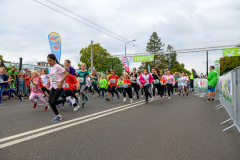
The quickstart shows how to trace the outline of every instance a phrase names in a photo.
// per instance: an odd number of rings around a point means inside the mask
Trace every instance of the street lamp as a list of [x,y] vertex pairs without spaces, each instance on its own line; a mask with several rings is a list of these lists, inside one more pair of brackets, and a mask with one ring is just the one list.
[[126,44],[137,40],[132,40],[125,43],[125,58],[126,56]]

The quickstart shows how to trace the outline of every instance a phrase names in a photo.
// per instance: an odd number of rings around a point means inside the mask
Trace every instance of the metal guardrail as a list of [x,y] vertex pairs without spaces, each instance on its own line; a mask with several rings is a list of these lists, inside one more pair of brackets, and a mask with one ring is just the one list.
[[[216,96],[220,102],[222,104],[220,104],[214,107],[218,110],[221,108],[225,108],[230,117],[229,119],[221,123],[221,124],[225,124],[226,122],[233,121],[233,124],[222,131],[226,131],[231,128],[236,126],[236,127],[240,133],[240,66],[223,75],[218,78],[218,83],[216,87]],[[204,97],[205,93],[207,96],[207,80],[205,79],[195,79],[194,82],[194,89],[197,94],[195,94],[200,96],[198,97]]]

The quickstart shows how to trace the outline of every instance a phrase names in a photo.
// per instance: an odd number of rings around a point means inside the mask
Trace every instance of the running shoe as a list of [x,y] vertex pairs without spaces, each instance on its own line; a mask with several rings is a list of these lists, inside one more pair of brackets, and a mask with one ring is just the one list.
[[108,101],[110,101],[110,99],[108,98],[105,99]]
[[69,99],[66,101],[68,102],[71,107],[72,105],[72,101],[73,100]]
[[135,99],[136,98],[135,94],[133,98]]
[[75,106],[73,111],[77,111],[79,109],[79,105]]
[[94,96],[95,95],[91,95],[90,99],[91,97],[91,100]]
[[183,98],[185,95],[186,94],[183,94]]
[[88,101],[88,97],[86,95],[85,97],[86,101]]
[[143,95],[140,97],[145,97]]
[[21,103],[23,100],[23,98],[20,98]]
[[54,122],[62,120],[62,118],[60,114],[58,117],[57,115],[54,119],[50,120]]
[[38,96],[35,100],[36,103],[39,99],[39,98]]
[[45,106],[45,111],[48,111],[49,107],[47,106]]
[[123,101],[126,101],[127,98],[124,98]]
[[98,97],[101,97],[101,95],[100,93]]
[[115,97],[112,97],[112,100],[115,100]]
[[118,100],[120,98],[119,94],[118,96],[117,94]]
[[137,99],[139,99],[139,96],[137,96]]
[[133,99],[132,100],[131,98],[130,103],[133,103]]
[[33,108],[35,109],[37,105],[37,102],[35,102]]
[[151,101],[154,101],[154,97],[153,98],[152,96]]
[[163,102],[163,97],[161,97],[161,102]]
[[104,99],[104,96],[102,96],[102,99]]
[[186,93],[186,96],[188,96],[188,93]]
[[146,104],[148,103],[148,100],[145,100]]
[[57,105],[57,106],[62,109],[64,109],[64,104],[62,103],[60,104]]
[[212,99],[212,102],[216,101],[214,100],[216,99]]
[[82,104],[82,108],[83,108],[86,102],[85,100]]
[[171,97],[168,97],[168,99],[171,99]]
[[180,97],[180,92],[179,95]]
[[209,99],[207,100],[204,101],[206,102],[211,102]]

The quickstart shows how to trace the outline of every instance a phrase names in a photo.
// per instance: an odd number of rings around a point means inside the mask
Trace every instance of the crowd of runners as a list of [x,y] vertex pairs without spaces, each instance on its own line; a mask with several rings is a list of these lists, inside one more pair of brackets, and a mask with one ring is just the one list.
[[[90,99],[94,98],[95,93],[100,98],[104,99],[106,103],[111,100],[120,99],[121,95],[123,97],[123,101],[128,101],[132,104],[134,99],[139,99],[145,97],[145,102],[147,103],[159,97],[163,103],[163,97],[167,96],[170,100],[175,91],[180,96],[188,96],[188,92],[191,78],[187,73],[177,73],[173,74],[169,71],[167,71],[162,74],[157,67],[152,68],[151,74],[146,68],[141,74],[134,67],[133,72],[125,72],[117,76],[114,70],[107,70],[105,74],[100,74],[94,70],[90,73],[86,70],[86,66],[83,62],[81,65],[81,69],[79,72],[75,72],[74,68],[70,66],[71,62],[68,60],[64,60],[64,66],[60,65],[54,54],[49,54],[47,57],[48,64],[51,66],[49,72],[42,70],[39,72],[32,70],[29,79],[31,92],[29,98],[29,100],[33,102],[33,108],[36,108],[39,100],[42,101],[45,106],[45,112],[49,109],[49,105],[56,116],[56,117],[52,119],[53,122],[62,120],[62,117],[59,113],[58,108],[64,108],[66,102],[73,107],[73,111],[77,111],[81,107],[86,106],[86,102]],[[10,98],[15,94],[22,102],[23,98],[16,91],[15,87],[12,82],[13,77],[6,75],[3,66],[0,69],[0,84],[1,88],[0,101],[1,106],[4,95]],[[48,98],[48,102],[44,100]]]

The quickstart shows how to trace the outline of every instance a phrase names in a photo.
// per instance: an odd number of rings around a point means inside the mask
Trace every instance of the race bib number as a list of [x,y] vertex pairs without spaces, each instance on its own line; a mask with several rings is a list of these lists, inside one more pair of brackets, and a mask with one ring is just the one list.
[[1,79],[0,77],[0,83],[4,82],[3,81],[2,77]]
[[171,83],[171,80],[166,81],[169,83]]
[[78,78],[79,82],[80,83],[84,83],[84,78],[80,77]]
[[110,83],[115,83],[115,79],[110,79]]
[[30,86],[35,88],[35,86],[32,82]]
[[183,80],[182,83],[183,83],[187,82]]
[[124,84],[123,86],[124,88],[128,88],[128,84]]
[[64,86],[65,88],[69,88],[69,84],[67,83],[65,83]]
[[52,83],[56,83],[56,78],[53,74],[51,77],[51,79]]
[[132,81],[135,81],[135,78],[133,77],[132,76],[130,80]]
[[163,85],[163,81],[160,81],[160,84]]
[[148,80],[148,79],[145,79],[146,83],[150,82]]
[[159,84],[159,80],[154,80],[154,84]]
[[102,80],[101,84],[103,85],[104,83]]

